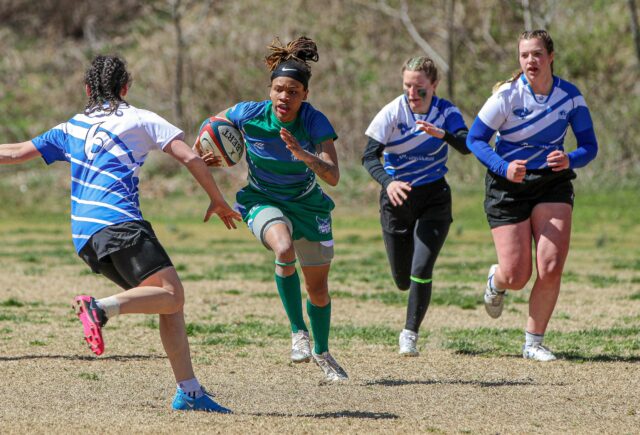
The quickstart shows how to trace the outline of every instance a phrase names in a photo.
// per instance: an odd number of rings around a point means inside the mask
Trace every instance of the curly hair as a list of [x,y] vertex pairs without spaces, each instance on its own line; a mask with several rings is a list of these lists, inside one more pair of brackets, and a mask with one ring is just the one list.
[[[130,74],[126,68],[126,62],[122,59],[116,56],[97,55],[93,60],[89,68],[86,70],[84,80],[89,89],[89,96],[88,101],[85,107],[84,113],[89,114],[97,110],[103,110],[108,114],[113,113],[122,102],[127,103],[121,96],[122,89],[126,86],[130,86],[132,79]],[[106,102],[109,107],[103,107]]]

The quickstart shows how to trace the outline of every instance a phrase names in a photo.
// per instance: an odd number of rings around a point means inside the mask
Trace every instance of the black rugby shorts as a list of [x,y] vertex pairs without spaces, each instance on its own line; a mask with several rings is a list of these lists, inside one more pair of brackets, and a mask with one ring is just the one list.
[[574,192],[571,180],[577,177],[572,169],[555,172],[550,169],[542,169],[540,170],[527,170],[523,183],[514,183],[488,170],[485,179],[485,188],[486,192],[484,207],[490,227],[494,228],[505,225],[518,223],[530,218],[533,208],[540,203],[566,203],[573,206],[574,200]]
[[91,268],[93,272],[101,274],[125,289],[129,289],[137,286],[148,277],[165,268],[174,266],[168,255],[158,240],[149,222],[145,221],[130,221],[106,227],[94,234],[80,251],[79,255]]

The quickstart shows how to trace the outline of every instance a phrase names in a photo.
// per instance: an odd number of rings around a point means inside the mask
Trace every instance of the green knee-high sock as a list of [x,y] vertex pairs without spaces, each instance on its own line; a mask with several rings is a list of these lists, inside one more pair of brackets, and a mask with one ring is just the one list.
[[302,302],[299,276],[297,270],[291,275],[286,277],[282,277],[276,274],[275,279],[279,295],[284,307],[286,313],[290,322],[292,332],[297,333],[299,330],[308,331],[307,327],[303,319]]
[[323,307],[318,307],[314,305],[307,298],[307,313],[308,313],[314,340],[314,353],[319,354],[328,351],[328,342],[330,329],[331,311],[331,303]]

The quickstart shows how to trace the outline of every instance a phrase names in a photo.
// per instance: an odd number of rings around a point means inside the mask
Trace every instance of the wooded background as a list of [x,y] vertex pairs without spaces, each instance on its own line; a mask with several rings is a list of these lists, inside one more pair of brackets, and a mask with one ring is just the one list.
[[[188,143],[193,141],[198,125],[206,117],[243,100],[268,99],[269,74],[263,62],[269,44],[276,35],[284,42],[304,34],[318,43],[320,60],[312,66],[309,101],[328,116],[340,136],[337,145],[344,173],[361,173],[359,158],[365,143],[364,130],[381,107],[402,92],[400,66],[408,57],[426,54],[437,60],[442,77],[437,94],[454,102],[462,111],[469,126],[496,82],[509,77],[517,68],[517,37],[526,28],[547,28],[555,41],[555,74],[578,85],[591,110],[600,147],[598,158],[580,174],[583,181],[599,186],[637,185],[640,181],[638,138],[640,114],[640,43],[635,0],[292,0],[288,1],[256,0],[219,1],[167,0],[140,1],[126,0],[0,0],[0,143],[27,140],[64,121],[84,107],[83,73],[94,54],[113,53],[124,56],[135,79],[128,102],[157,112],[186,131]],[[452,152],[449,178],[457,182],[477,183],[485,169],[473,158],[463,158]],[[28,168],[0,168],[3,187],[39,184],[28,176]],[[147,176],[170,176],[181,171],[170,161],[148,165]],[[570,132],[565,146],[570,150],[576,145]]]

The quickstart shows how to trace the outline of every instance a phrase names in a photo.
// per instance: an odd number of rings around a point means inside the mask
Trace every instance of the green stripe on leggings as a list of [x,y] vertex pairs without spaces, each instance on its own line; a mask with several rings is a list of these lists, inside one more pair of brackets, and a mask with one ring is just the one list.
[[410,280],[420,284],[425,284],[433,282],[431,278],[427,279],[424,279],[413,276],[410,276]]

